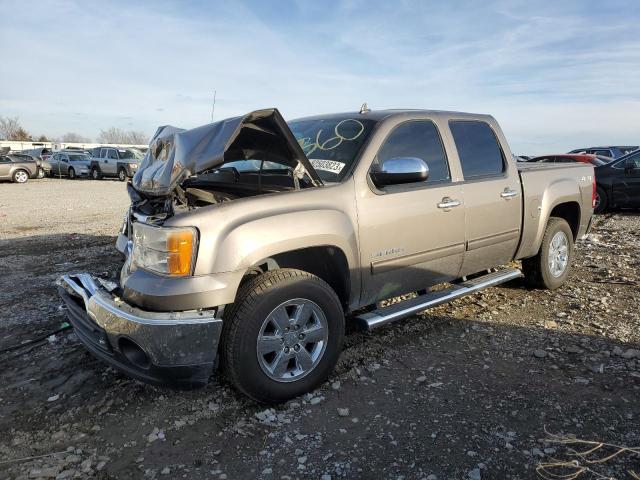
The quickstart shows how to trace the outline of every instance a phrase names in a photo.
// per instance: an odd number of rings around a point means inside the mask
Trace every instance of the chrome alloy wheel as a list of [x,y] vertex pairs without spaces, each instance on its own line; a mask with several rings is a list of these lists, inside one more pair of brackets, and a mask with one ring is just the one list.
[[315,303],[307,299],[297,298],[285,302],[278,306],[266,317],[260,329],[257,340],[257,356],[259,364],[264,373],[271,379],[280,382],[289,382],[298,380],[310,373],[319,363],[326,349],[329,331],[326,316],[320,307]]
[[569,241],[564,231],[558,231],[553,237],[550,243],[548,254],[548,264],[551,275],[556,278],[561,276],[565,272],[568,263],[569,245]]
[[27,173],[25,171],[21,170],[17,172],[16,171],[15,178],[14,176],[16,182],[19,183],[25,183],[28,179],[29,178]]

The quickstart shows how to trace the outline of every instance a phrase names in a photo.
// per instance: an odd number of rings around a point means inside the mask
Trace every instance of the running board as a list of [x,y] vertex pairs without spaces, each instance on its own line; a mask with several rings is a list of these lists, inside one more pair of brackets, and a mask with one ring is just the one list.
[[522,273],[519,269],[509,268],[500,270],[453,285],[447,289],[429,293],[356,316],[356,320],[369,330],[413,315],[428,309],[476,292],[522,277]]

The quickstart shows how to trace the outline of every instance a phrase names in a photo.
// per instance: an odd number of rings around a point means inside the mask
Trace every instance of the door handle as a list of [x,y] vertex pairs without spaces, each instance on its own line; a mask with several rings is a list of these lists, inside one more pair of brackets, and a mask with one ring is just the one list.
[[509,188],[505,188],[505,190],[504,191],[500,193],[500,197],[507,199],[513,198],[514,197],[518,195],[518,192],[514,190],[510,190]]
[[438,208],[447,210],[461,205],[462,203],[461,201],[452,199],[449,197],[444,197],[437,205]]

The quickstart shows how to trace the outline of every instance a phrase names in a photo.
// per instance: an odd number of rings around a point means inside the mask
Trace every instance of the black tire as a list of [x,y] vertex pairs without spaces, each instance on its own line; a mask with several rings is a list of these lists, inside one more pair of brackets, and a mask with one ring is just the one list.
[[127,174],[125,169],[124,168],[120,168],[118,171],[118,179],[123,182],[127,180]]
[[[234,303],[225,314],[222,337],[221,364],[224,373],[231,383],[239,390],[256,401],[264,403],[277,403],[285,401],[315,389],[327,379],[335,366],[341,351],[344,335],[344,315],[340,301],[331,287],[321,279],[307,272],[291,269],[281,269],[264,273],[246,282],[241,288]],[[317,363],[314,367],[297,380],[283,381],[274,380],[265,373],[258,360],[257,342],[263,323],[275,309],[291,299],[308,299],[320,308],[326,319],[328,327],[326,346]]]
[[607,195],[605,191],[602,187],[598,186],[596,188],[596,204],[594,208],[594,213],[598,214],[602,213],[607,210],[608,204],[608,199]]
[[14,172],[12,176],[12,181],[15,183],[26,183],[30,177],[29,172],[23,169],[19,169]]
[[101,173],[98,169],[94,167],[91,171],[91,175],[92,179],[97,180],[101,179],[102,177]]
[[45,176],[45,170],[40,167],[38,167],[37,174],[37,178],[40,179],[44,178]]
[[[547,224],[540,249],[537,255],[523,260],[522,263],[526,284],[531,287],[552,290],[558,288],[564,284],[570,272],[574,254],[573,233],[568,223],[564,219],[556,217],[551,217]],[[567,243],[567,258],[566,265],[561,274],[557,274],[552,273],[549,257],[549,252],[551,248],[551,243],[554,238],[560,232],[564,233]]]
[[76,179],[76,173],[74,168],[72,167],[68,169],[68,175],[69,179]]

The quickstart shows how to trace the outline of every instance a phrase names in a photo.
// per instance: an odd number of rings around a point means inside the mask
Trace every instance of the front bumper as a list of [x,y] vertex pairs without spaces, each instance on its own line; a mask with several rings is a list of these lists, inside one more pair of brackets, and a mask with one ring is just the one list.
[[117,290],[117,285],[93,277],[85,273],[73,275],[65,275],[58,279],[58,291],[66,306],[69,319],[77,336],[94,356],[133,377],[149,383],[189,388],[205,385],[213,370],[222,327],[222,320],[217,318],[214,310],[179,312],[148,312],[131,306],[114,294]]

